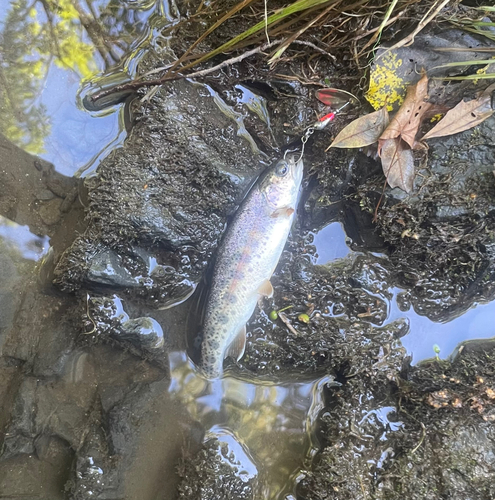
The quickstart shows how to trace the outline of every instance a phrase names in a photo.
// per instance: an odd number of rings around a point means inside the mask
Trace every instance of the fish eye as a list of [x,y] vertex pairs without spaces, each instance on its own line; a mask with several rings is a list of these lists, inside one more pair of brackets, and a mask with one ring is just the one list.
[[282,163],[276,167],[276,175],[280,177],[284,177],[289,172],[289,168],[287,164],[286,163]]

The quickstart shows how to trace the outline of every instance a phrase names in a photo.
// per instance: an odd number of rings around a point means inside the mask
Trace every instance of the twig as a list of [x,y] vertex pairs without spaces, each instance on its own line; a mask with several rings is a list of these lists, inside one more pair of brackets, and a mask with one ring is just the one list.
[[287,316],[283,312],[279,312],[278,315],[281,320],[294,335],[299,336],[299,334],[295,328],[292,325],[290,321]]
[[435,18],[442,9],[448,4],[450,0],[443,0],[433,12],[429,14],[433,8],[433,5],[418,24],[414,31],[406,37],[397,43],[392,46],[388,48],[375,59],[376,60],[380,58],[385,54],[392,50],[405,46],[407,46],[414,42],[415,36]]
[[178,60],[173,63],[166,76],[171,76],[171,72],[175,70],[186,58],[193,50],[196,46],[200,43],[219,26],[225,21],[230,18],[246,6],[250,4],[254,0],[244,0],[237,4],[229,11],[225,14],[199,37],[186,51]]
[[[185,78],[196,78],[206,76],[228,66],[238,63],[247,58],[262,52],[282,42],[282,40],[278,39],[262,45],[233,58],[228,59],[217,65],[209,68],[184,75],[180,74],[175,74],[171,76],[165,76],[157,79],[149,80],[136,80],[115,86],[97,93],[91,96],[90,100],[94,102],[100,99],[119,92],[130,91],[134,91],[140,88],[150,86],[157,86],[169,81],[174,81]],[[336,60],[334,56],[311,42],[299,40],[295,40],[291,43],[310,47],[318,52]],[[168,69],[167,67],[162,69]]]
[[137,81],[135,80],[124,84],[118,85],[106,90],[104,90],[90,97],[91,101],[94,102],[100,99],[108,96],[114,93],[130,90],[134,91],[140,88],[148,86],[157,86],[169,81],[174,81],[185,78],[193,78],[202,77],[215,72],[223,68],[237,63],[251,56],[264,51],[281,42],[281,40],[278,40],[266,43],[250,51],[244,53],[239,56],[226,60],[216,66],[188,74],[184,75],[180,74],[176,74],[171,76],[166,76],[158,79],[141,81]]
[[376,41],[376,45],[372,48],[374,49],[379,42],[384,28],[386,27],[388,23],[392,13],[397,4],[398,0],[392,0],[388,9],[378,29],[375,33],[362,49],[361,54],[363,53],[365,49]]
[[[262,52],[282,42],[282,40],[278,39],[261,45],[236,57],[230,58],[215,66],[206,69],[183,75],[177,73],[170,76],[166,75],[160,78],[151,80],[141,80],[139,79],[119,85],[110,88],[97,93],[90,97],[90,101],[94,102],[100,99],[119,92],[130,91],[134,91],[140,88],[148,86],[157,86],[169,81],[174,81],[185,78],[196,78],[206,76],[226,67],[240,62],[247,58]],[[290,43],[307,46],[324,55],[336,60],[336,57],[313,43],[308,41],[299,40],[295,40]],[[173,68],[169,67],[161,68],[165,70]],[[156,71],[152,70],[149,74]]]
[[291,44],[295,44],[304,45],[310,47],[320,53],[329,57],[335,61],[338,59],[333,55],[311,42],[302,40],[295,40],[291,42]]
[[[381,26],[376,27],[358,35],[351,40],[356,41],[366,37],[373,33],[377,32],[379,29],[383,29],[384,28],[380,25]],[[384,27],[386,27],[392,24],[396,21],[401,17],[403,16],[406,11],[407,10],[404,10],[400,12],[395,16],[387,21]]]
[[[317,22],[323,17],[327,15],[330,11],[334,9],[336,5],[341,1],[339,0],[336,3],[332,2],[329,7],[328,7],[315,17],[313,17],[303,26],[284,41],[276,50],[268,62],[271,66],[276,62],[289,46],[299,38],[303,33]],[[317,50],[322,50],[318,48]]]

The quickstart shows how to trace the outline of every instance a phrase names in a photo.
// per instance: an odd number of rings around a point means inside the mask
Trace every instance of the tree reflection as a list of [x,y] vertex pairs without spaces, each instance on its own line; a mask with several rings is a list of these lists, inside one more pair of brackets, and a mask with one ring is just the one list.
[[122,63],[126,56],[148,31],[147,15],[143,16],[143,11],[153,9],[156,0],[150,1],[144,5],[134,3],[130,6],[116,0],[12,0],[0,31],[0,131],[13,142],[29,152],[38,154],[43,152],[44,139],[50,133],[50,126],[45,106],[41,103],[41,95],[50,70],[54,65],[73,74],[79,79],[87,79],[99,71],[107,71]]

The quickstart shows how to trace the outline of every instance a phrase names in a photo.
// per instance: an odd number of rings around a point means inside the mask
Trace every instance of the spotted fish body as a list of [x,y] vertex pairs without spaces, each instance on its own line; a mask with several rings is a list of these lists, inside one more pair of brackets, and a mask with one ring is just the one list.
[[219,249],[208,299],[203,327],[203,339],[201,351],[200,368],[204,375],[210,379],[218,378],[222,374],[224,358],[230,355],[239,359],[243,355],[245,343],[245,325],[253,313],[260,296],[271,296],[273,291],[269,280],[275,269],[287,240],[294,216],[303,172],[302,161],[290,158],[279,161],[265,172],[253,186],[236,213],[232,222],[229,226]]

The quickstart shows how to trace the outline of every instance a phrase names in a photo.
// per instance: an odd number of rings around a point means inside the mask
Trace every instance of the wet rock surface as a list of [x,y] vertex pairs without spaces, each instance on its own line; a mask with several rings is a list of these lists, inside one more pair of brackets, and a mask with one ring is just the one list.
[[[402,320],[380,327],[387,316],[386,290],[379,290],[380,282],[384,287],[387,275],[382,259],[373,260],[363,256],[343,260],[336,264],[325,266],[312,266],[302,256],[284,264],[279,277],[274,280],[276,309],[292,306],[285,313],[290,326],[281,320],[271,321],[265,313],[252,326],[252,341],[248,345],[245,357],[241,361],[243,365],[259,374],[318,373],[330,373],[337,378],[346,374],[360,372],[381,364],[388,357],[387,366],[393,356],[398,356],[399,370],[404,353],[399,338],[409,332],[408,323]],[[310,319],[307,323],[298,319],[300,314],[307,314]],[[385,294],[380,298],[380,292]]]
[[[260,152],[247,131],[242,132],[235,120],[223,113],[207,86],[181,80],[157,91],[144,106],[134,105],[134,125],[123,147],[114,151],[99,167],[96,176],[87,181],[88,194],[87,229],[62,256],[55,270],[55,283],[65,291],[74,291],[82,286],[94,288],[114,287],[134,289],[134,295],[152,304],[163,307],[190,294],[203,274],[221,235],[226,221],[242,188],[260,169]],[[142,64],[142,72],[159,63],[160,54],[155,54]]]
[[[409,299],[418,312],[438,321],[444,321],[466,310],[476,301],[491,301],[494,296],[495,259],[493,252],[495,237],[495,178],[493,174],[493,130],[495,120],[490,118],[475,129],[442,139],[431,141],[428,170],[417,176],[417,190],[412,196],[406,197],[397,191],[388,191],[385,202],[378,211],[377,231],[390,247],[390,257],[402,286],[410,289]],[[367,185],[359,187],[358,194],[365,209],[374,214],[379,197],[378,184],[374,189]]]
[[[0,161],[0,182],[2,189],[0,196],[0,214],[21,225],[27,225],[34,234],[53,236],[56,244],[60,238],[55,237],[57,223],[64,222],[68,225],[72,225],[74,221],[73,213],[81,216],[82,206],[76,201],[81,188],[81,181],[73,177],[68,177],[57,172],[52,164],[24,151],[0,134],[0,147],[2,154]],[[69,217],[68,212],[72,209],[72,213]]]
[[[349,380],[341,389],[333,391],[329,398],[329,409],[321,415],[325,445],[314,464],[314,469],[300,483],[298,488],[299,498],[308,499],[336,498],[423,499],[458,498],[488,499],[493,496],[493,461],[494,437],[490,423],[493,419],[493,348],[481,354],[486,365],[479,367],[480,353],[467,352],[452,364],[439,362],[427,363],[404,373],[389,386],[389,395],[384,403],[373,394],[357,389],[362,397],[357,401],[354,392],[360,384],[360,379]],[[383,403],[388,413],[383,419]]]

